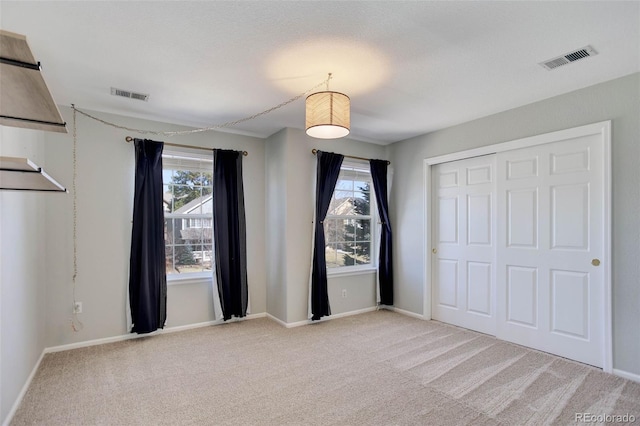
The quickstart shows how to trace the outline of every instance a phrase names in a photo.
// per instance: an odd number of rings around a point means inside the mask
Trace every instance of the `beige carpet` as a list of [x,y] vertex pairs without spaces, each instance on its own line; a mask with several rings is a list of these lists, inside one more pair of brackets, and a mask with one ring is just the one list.
[[595,368],[500,341],[484,335],[431,321],[427,322],[386,311],[378,311],[287,330],[268,319],[258,319],[50,354],[46,355],[11,425],[228,425],[458,425],[499,424],[512,425],[573,424],[578,413],[597,415],[633,415],[640,424],[640,384],[607,374]]

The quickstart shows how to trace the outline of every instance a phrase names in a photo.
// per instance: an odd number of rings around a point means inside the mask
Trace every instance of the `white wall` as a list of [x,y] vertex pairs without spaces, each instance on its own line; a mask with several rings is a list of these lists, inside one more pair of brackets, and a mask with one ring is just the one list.
[[[77,183],[77,229],[78,271],[76,299],[83,302],[83,312],[79,317],[85,328],[79,333],[72,332],[69,321],[72,300],[73,232],[73,212],[72,197],[48,198],[47,203],[45,240],[47,253],[46,266],[49,292],[47,297],[46,346],[54,346],[107,337],[128,334],[126,316],[131,225],[134,183],[134,146],[123,141],[126,135],[140,137],[130,132],[109,127],[78,114],[77,119]],[[250,154],[243,160],[247,229],[248,280],[253,313],[266,312],[265,222],[264,178],[265,174],[264,143],[262,139],[226,133],[207,132],[184,136],[148,136],[149,139],[213,148],[245,150]],[[167,326],[171,327],[214,320],[210,282],[168,285]],[[45,138],[47,169],[72,191],[72,111],[68,108],[61,109],[70,130],[68,135],[47,133]],[[154,130],[178,130],[178,126],[108,114],[94,113],[101,118],[130,127]]]
[[393,144],[390,148],[392,163],[396,165],[393,190],[391,196],[392,219],[394,226],[394,263],[396,292],[395,306],[419,314],[423,312],[424,259],[426,255],[423,250],[424,216],[423,159],[430,157],[612,119],[613,203],[613,312],[614,368],[640,375],[640,334],[638,330],[640,317],[640,73],[628,76],[435,132]]
[[[0,424],[5,419],[45,347],[45,318],[47,286],[45,240],[45,205],[47,200],[69,198],[68,194],[56,193],[14,191],[0,191]],[[44,159],[44,135],[42,131],[29,130],[0,126],[0,155],[29,158],[40,166],[46,166]]]
[[[282,231],[271,235],[267,245],[267,250],[271,250],[279,244],[283,244],[284,253],[280,260],[285,263],[284,274],[269,276],[270,280],[285,280],[284,284],[270,281],[268,298],[270,307],[274,306],[274,311],[269,313],[289,323],[308,320],[308,290],[311,262],[311,241],[315,191],[316,158],[310,151],[314,148],[326,151],[369,158],[387,159],[385,147],[348,139],[324,140],[309,138],[302,130],[287,128],[269,138],[267,142],[267,158],[271,159],[272,165],[267,165],[267,170],[274,170],[274,174],[268,172],[267,179],[268,204],[272,202],[271,192],[278,189],[286,194],[282,205],[270,205],[268,228],[273,227]],[[328,277],[328,291],[332,314],[348,312],[376,306],[375,272],[347,277]],[[286,318],[282,318],[281,302],[286,304]],[[284,183],[282,174],[275,174],[275,169],[284,169]],[[347,298],[341,298],[342,289],[347,289]],[[282,289],[284,287],[285,297],[282,297]],[[272,301],[273,297],[282,300]],[[285,218],[284,223],[277,221]]]

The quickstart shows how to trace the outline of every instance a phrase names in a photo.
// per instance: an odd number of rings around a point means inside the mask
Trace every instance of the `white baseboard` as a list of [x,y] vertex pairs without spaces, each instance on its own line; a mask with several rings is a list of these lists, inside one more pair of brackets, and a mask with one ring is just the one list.
[[376,306],[372,306],[374,307],[370,307],[357,310],[337,314],[327,317],[326,316],[327,320],[342,318],[369,312],[375,311],[379,308]]
[[389,307],[385,307],[385,309],[388,309],[403,315],[423,320],[425,320],[424,316],[413,312],[401,309],[396,307],[391,306]]
[[640,375],[617,369],[614,368],[612,372],[613,372],[614,375],[627,379],[640,383]]
[[279,318],[278,318],[271,314],[267,313],[266,315],[268,319],[269,319],[275,322],[284,327],[288,328],[292,327],[289,324]]
[[302,326],[328,321],[335,319],[351,316],[373,311],[377,310],[377,307],[373,307],[365,308],[357,310],[351,311],[346,312],[323,317],[319,320],[313,321],[309,319],[292,323],[288,323],[272,315],[267,313],[267,317],[271,319],[281,325],[287,328],[292,328]]
[[8,426],[11,422],[27,391],[42,361],[44,357],[46,349],[42,351],[42,352],[26,381],[22,388],[9,412],[3,422],[1,426]]
[[124,335],[115,336],[104,338],[90,340],[69,344],[50,347],[45,348],[44,353],[50,353],[57,352],[80,348],[116,342],[164,334],[221,324],[261,318],[265,317],[267,313],[259,313],[257,314],[250,314],[243,318],[233,318],[227,321],[220,320],[216,320],[179,326],[169,327],[145,334],[139,334],[131,333]]

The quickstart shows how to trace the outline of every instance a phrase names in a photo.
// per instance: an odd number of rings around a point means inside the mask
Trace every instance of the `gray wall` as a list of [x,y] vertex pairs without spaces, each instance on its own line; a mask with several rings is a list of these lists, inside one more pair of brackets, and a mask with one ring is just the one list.
[[[77,223],[78,271],[76,299],[83,302],[83,312],[80,317],[85,329],[75,334],[69,327],[72,291],[73,240],[73,201],[71,196],[47,199],[46,229],[42,240],[46,242],[47,300],[46,343],[48,347],[113,336],[127,334],[126,312],[131,225],[134,183],[134,146],[123,141],[126,135],[137,136],[127,131],[111,128],[78,114],[77,121],[78,148],[77,153],[78,175],[77,201],[78,207]],[[265,174],[264,143],[262,139],[227,133],[208,132],[174,137],[147,136],[151,139],[211,148],[246,150],[250,153],[243,161],[244,180],[246,200],[248,275],[252,313],[266,312],[265,211],[264,178]],[[214,320],[210,281],[201,281],[188,284],[172,284],[168,286],[167,326],[172,327]],[[72,180],[72,131],[68,134],[46,133],[44,144],[48,171],[70,188]],[[130,127],[154,130],[177,130],[182,128],[166,124],[114,115],[95,113],[100,118]],[[72,111],[64,106],[62,112],[70,130],[72,129]]]
[[287,224],[287,212],[285,207],[287,202],[287,183],[286,164],[287,160],[286,141],[287,131],[284,129],[265,140],[265,164],[266,174],[265,178],[266,198],[266,246],[267,268],[267,313],[285,322],[287,321],[287,290],[286,286],[287,254],[286,234]]
[[[4,421],[45,347],[46,274],[45,265],[46,255],[44,242],[45,228],[45,203],[50,199],[69,197],[67,194],[57,193],[0,191],[0,424]],[[40,166],[46,166],[44,155],[44,132],[0,126],[0,156],[27,157]],[[66,306],[70,308],[70,301]]]
[[390,148],[391,162],[396,165],[393,190],[391,196],[392,220],[394,224],[396,307],[421,314],[423,310],[424,255],[423,251],[424,217],[423,159],[454,152],[612,119],[613,221],[612,249],[613,263],[613,320],[614,368],[635,374],[640,374],[640,271],[640,75],[638,73],[442,130],[393,144]]
[[[267,192],[269,196],[267,203],[269,238],[267,242],[267,256],[276,263],[269,265],[268,296],[269,313],[288,323],[294,323],[308,319],[308,290],[311,262],[311,240],[315,193],[316,159],[311,152],[312,148],[362,157],[386,159],[385,147],[352,140],[324,140],[309,138],[302,130],[286,128],[267,139]],[[328,277],[328,292],[333,315],[376,306],[375,272],[344,277]],[[274,259],[272,250],[278,250],[279,259]],[[347,289],[347,298],[341,298],[342,289]]]

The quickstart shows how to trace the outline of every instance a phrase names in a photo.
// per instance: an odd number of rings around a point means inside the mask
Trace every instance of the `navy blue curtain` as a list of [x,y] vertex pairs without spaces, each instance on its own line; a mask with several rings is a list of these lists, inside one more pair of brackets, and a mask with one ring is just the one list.
[[233,316],[240,317],[245,317],[247,312],[248,296],[246,253],[246,228],[242,168],[243,153],[238,151],[216,149],[214,153],[213,188],[213,204],[215,255],[215,265],[217,282],[223,317],[225,321]]
[[391,223],[389,217],[387,179],[387,171],[388,165],[387,161],[379,160],[370,160],[370,169],[380,218],[382,226],[379,254],[378,273],[379,284],[380,304],[385,305],[392,306],[394,302],[393,293],[393,276],[392,253],[392,234]]
[[167,294],[164,231],[162,164],[163,143],[149,140],[134,139],[135,151],[135,182],[133,220],[130,261],[129,291],[130,307],[133,326],[131,331],[139,334],[148,333],[164,327],[166,320],[166,304]]
[[318,320],[322,317],[331,314],[328,297],[325,247],[324,220],[327,214],[333,192],[335,188],[344,156],[339,154],[317,151],[316,209],[315,214],[316,220],[314,226],[314,241],[311,286],[311,304],[312,320]]

